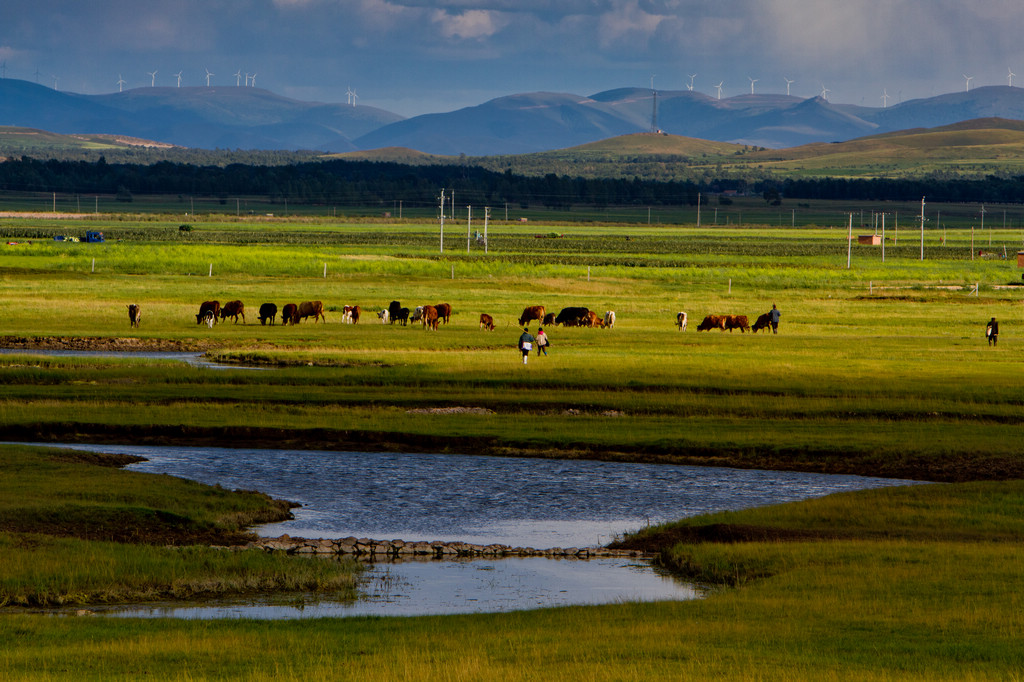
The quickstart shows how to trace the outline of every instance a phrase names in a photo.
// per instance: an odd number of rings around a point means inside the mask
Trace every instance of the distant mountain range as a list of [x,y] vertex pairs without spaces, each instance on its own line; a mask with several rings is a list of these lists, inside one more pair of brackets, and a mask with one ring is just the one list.
[[515,94],[452,112],[407,117],[369,106],[302,102],[252,87],[162,87],[140,88],[104,95],[84,95],[61,92],[22,80],[0,79],[0,125],[34,128],[65,134],[107,134],[147,139],[187,147],[211,149],[269,149],[338,152],[401,147],[431,154],[482,156],[521,154],[567,148],[617,136],[650,131],[653,125],[670,134],[777,150],[817,142],[834,142],[915,128],[932,128],[979,118],[1024,119],[1024,87],[990,86],[877,108],[833,104],[820,97],[804,99],[782,95],[746,95],[722,99],[691,91],[660,91],[638,88],[622,88],[587,96],[559,93]]

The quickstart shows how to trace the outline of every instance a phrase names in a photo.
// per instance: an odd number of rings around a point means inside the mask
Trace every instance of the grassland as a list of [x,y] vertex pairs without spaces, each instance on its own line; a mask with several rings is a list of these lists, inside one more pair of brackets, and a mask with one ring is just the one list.
[[[84,344],[111,337],[141,347],[166,343],[207,350],[214,358],[275,368],[271,371],[201,369],[161,360],[0,355],[0,429],[19,438],[197,442],[276,442],[314,447],[398,448],[715,464],[902,476],[955,483],[854,495],[683,522],[631,541],[655,543],[667,566],[733,588],[692,604],[624,604],[497,615],[275,623],[123,622],[10,615],[0,619],[0,670],[8,678],[56,678],[71,670],[84,679],[152,675],[193,679],[251,677],[420,679],[545,679],[570,672],[594,679],[718,677],[732,679],[1012,679],[1020,673],[1021,488],[1021,300],[1013,230],[996,230],[992,258],[972,257],[969,230],[928,231],[925,261],[904,235],[885,249],[854,246],[849,270],[845,230],[620,226],[495,228],[487,256],[453,236],[439,255],[435,226],[328,223],[254,227],[252,244],[235,245],[224,235],[249,228],[226,219],[194,224],[193,238],[181,239],[174,220],[130,225],[120,241],[102,245],[26,243],[0,251],[0,289],[7,345]],[[522,366],[515,350],[518,312],[529,303],[617,311],[615,329],[553,328],[551,355]],[[322,299],[329,310],[327,324],[195,326],[197,303],[213,298],[258,304]],[[456,314],[439,332],[380,325],[371,314],[394,298],[409,306],[448,301]],[[784,313],[778,336],[694,331],[704,313],[763,313],[774,301]],[[341,325],[339,307],[358,303],[366,311],[359,325]],[[412,408],[485,407],[488,414],[422,414]],[[993,315],[1003,324],[998,347],[986,346],[983,325]],[[124,306],[131,301],[143,306],[142,328],[130,331]],[[477,330],[481,311],[498,319],[498,332]],[[6,222],[0,230],[50,229],[51,225]],[[673,326],[679,309],[691,315],[686,333]],[[535,239],[554,230],[565,237]]]

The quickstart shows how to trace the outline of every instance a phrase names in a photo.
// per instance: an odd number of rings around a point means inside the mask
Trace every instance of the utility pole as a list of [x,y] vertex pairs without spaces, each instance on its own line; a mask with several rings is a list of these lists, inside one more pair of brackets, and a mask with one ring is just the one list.
[[920,260],[923,261],[924,259],[924,232],[925,210],[925,197],[923,196],[921,200],[920,228],[921,232],[920,249]]
[[470,252],[471,230],[471,205],[467,205],[467,254],[471,253]]
[[443,187],[441,191],[440,204],[440,249],[439,253],[443,253],[443,239],[444,217],[445,198],[444,193],[445,191]]
[[701,198],[701,194],[702,193],[698,192],[697,203],[697,218],[696,227],[700,229],[700,216]]
[[485,255],[488,251],[488,224],[490,212],[490,207],[485,207],[484,212],[484,239]]
[[851,266],[852,242],[852,235],[853,213],[849,213],[849,217],[848,240],[848,250],[847,269],[849,270]]

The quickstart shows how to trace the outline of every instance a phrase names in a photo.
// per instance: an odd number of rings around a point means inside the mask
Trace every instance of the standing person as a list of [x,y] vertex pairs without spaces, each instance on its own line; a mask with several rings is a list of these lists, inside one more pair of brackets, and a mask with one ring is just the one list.
[[523,332],[519,338],[518,343],[518,347],[522,353],[523,361],[523,365],[527,364],[528,356],[536,339],[528,332],[528,327],[524,327]]
[[773,334],[777,334],[778,325],[781,313],[777,308],[774,302],[771,311],[769,311],[770,321],[772,328]]
[[986,336],[990,346],[996,346],[999,331],[997,319],[993,316],[986,327]]
[[542,354],[547,356],[546,348],[550,345],[550,342],[542,327],[538,331],[536,338],[537,352],[538,356]]

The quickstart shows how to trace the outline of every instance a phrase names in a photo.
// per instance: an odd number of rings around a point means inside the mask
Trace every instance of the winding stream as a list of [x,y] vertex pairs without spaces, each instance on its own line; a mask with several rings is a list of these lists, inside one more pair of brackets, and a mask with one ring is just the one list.
[[[859,489],[911,484],[901,480],[848,476],[684,466],[437,454],[410,454],[228,448],[66,444],[60,447],[140,455],[148,460],[128,467],[134,470],[169,474],[229,488],[257,489],[276,497],[301,503],[293,520],[257,528],[262,536],[345,537],[415,540],[456,540],[542,548],[604,545],[616,536],[643,526],[703,513],[773,504]],[[638,600],[681,599],[699,597],[699,591],[633,559],[570,560],[506,559],[376,564],[368,573],[368,599],[352,604],[303,603],[299,604],[233,603],[192,607],[176,605],[119,611],[118,615],[202,618],[225,617],[288,618],[362,614],[405,615],[508,610],[546,606]]]

